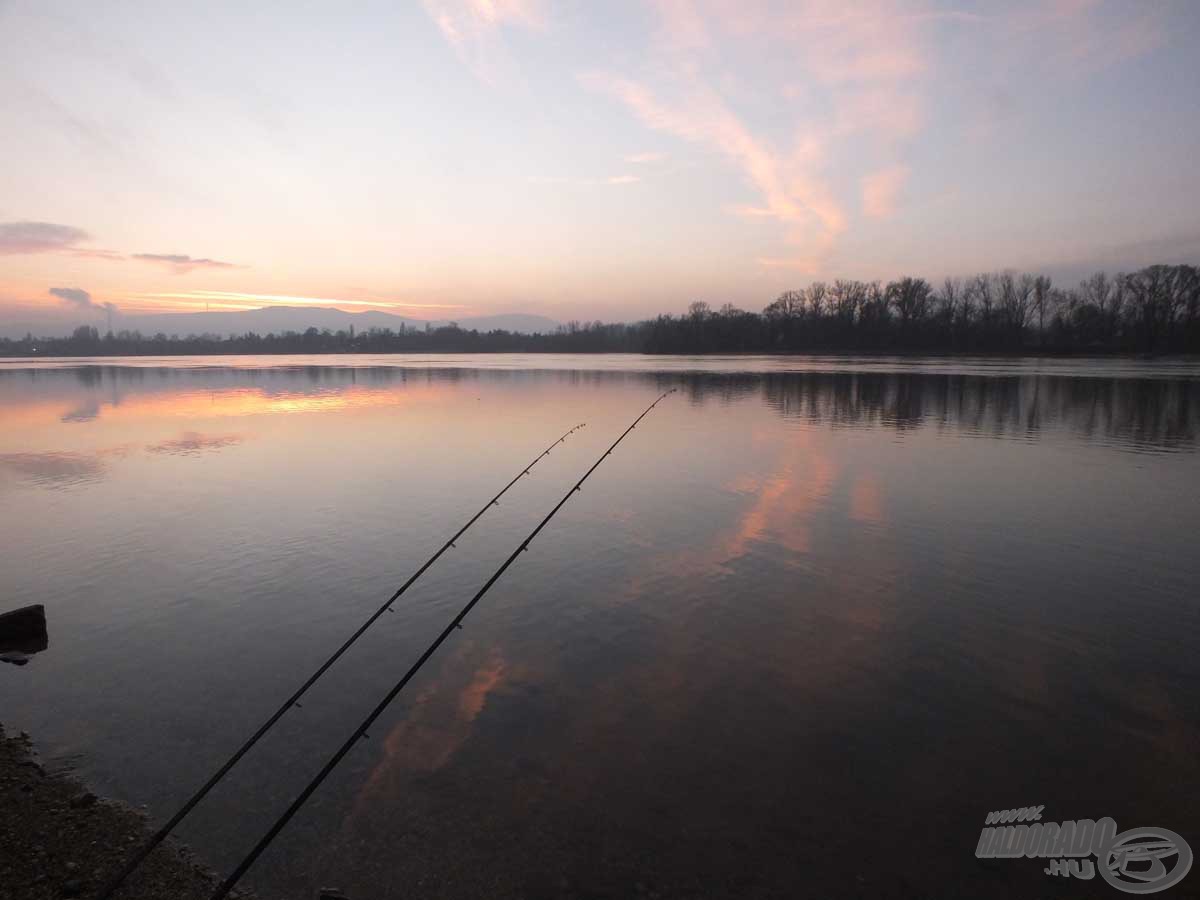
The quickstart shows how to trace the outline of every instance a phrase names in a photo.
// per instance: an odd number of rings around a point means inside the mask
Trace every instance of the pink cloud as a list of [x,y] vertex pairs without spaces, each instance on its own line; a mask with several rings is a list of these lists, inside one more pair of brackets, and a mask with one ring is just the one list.
[[236,268],[236,264],[207,258],[196,258],[182,254],[164,254],[138,253],[133,255],[133,259],[169,266],[178,274],[184,274],[198,268]]
[[620,98],[646,125],[690,141],[711,145],[737,164],[747,179],[762,196],[762,214],[786,224],[791,243],[805,245],[818,255],[828,249],[830,240],[845,229],[845,215],[824,184],[803,172],[764,140],[755,137],[714,91],[698,85],[678,102],[669,106],[643,85],[630,80],[598,73],[583,76],[584,84]]
[[[658,0],[657,64],[638,78],[607,71],[584,74],[583,84],[620,99],[647,127],[714,148],[731,161],[758,195],[757,202],[735,205],[731,211],[742,218],[777,221],[786,252],[761,256],[761,264],[817,271],[849,226],[849,218],[825,167],[849,137],[867,134],[873,139],[876,159],[865,159],[859,179],[870,178],[876,169],[900,169],[903,143],[918,134],[925,121],[918,80],[930,68],[918,34],[919,20],[897,3],[884,0],[856,4],[852,9],[832,0]],[[750,96],[760,108],[770,104],[791,120],[792,143],[780,142],[775,118],[770,136],[737,111],[736,100]],[[759,60],[766,83],[740,88],[746,70],[731,80],[729,60]],[[873,210],[894,201],[897,175],[890,182],[872,181]]]
[[1009,87],[1012,71],[1019,71],[1049,85],[1086,78],[1106,68],[1149,53],[1167,41],[1166,19],[1167,3],[1102,4],[1093,0],[1057,0],[1053,2],[1025,2],[1006,5],[992,15],[981,14],[961,21],[976,49],[971,77],[962,87],[974,98],[969,118],[963,123],[967,136],[978,141],[992,140],[1005,123],[1021,114],[1022,100],[1019,90]]
[[858,90],[838,96],[833,114],[832,135],[842,139],[861,132],[872,132],[888,141],[903,141],[918,135],[925,122],[924,105],[916,91],[903,90],[893,86],[884,86]]
[[[605,53],[601,66],[582,64],[581,84],[618,101],[646,128],[710,150],[744,181],[746,196],[723,199],[722,208],[742,219],[769,243],[756,254],[761,265],[816,272],[829,268],[843,236],[858,219],[882,219],[894,214],[910,182],[909,146],[927,128],[930,90],[950,91],[961,81],[968,129],[972,127],[974,91],[981,95],[979,117],[988,116],[987,91],[1012,90],[1012,71],[1084,74],[1099,66],[1144,53],[1164,41],[1162,3],[1113,5],[1095,0],[1015,0],[969,11],[922,0],[648,0],[654,18],[646,46]],[[505,30],[547,28],[542,7],[529,0],[423,0],[426,10],[464,62],[489,81],[506,63]],[[571,184],[629,183],[632,176],[565,178]],[[665,152],[629,153],[624,162],[637,166],[661,160]],[[961,39],[968,40],[971,56],[965,73],[942,67],[958,66]]]
[[898,199],[910,175],[910,169],[903,165],[895,165],[866,175],[861,180],[862,206],[864,214],[870,218],[881,219],[891,216],[896,210]]
[[710,46],[709,30],[704,17],[691,0],[656,0],[653,4],[657,10],[662,27],[662,35],[672,51],[681,52],[704,50]]
[[500,31],[507,25],[539,30],[545,28],[545,19],[539,4],[533,0],[422,0],[426,12],[461,59],[483,80],[490,83],[497,81],[510,64],[508,55]]
[[90,239],[89,235],[81,229],[71,226],[35,221],[0,223],[0,255],[11,255],[71,251],[78,251],[77,245]]
[[1069,72],[1084,74],[1143,55],[1164,43],[1167,37],[1165,19],[1166,3],[1133,3],[1107,6],[1095,0],[1057,0],[1049,4],[1036,4],[1020,7],[1001,18],[1000,23],[1009,34],[1020,37],[1019,47],[1053,63],[1065,64]]

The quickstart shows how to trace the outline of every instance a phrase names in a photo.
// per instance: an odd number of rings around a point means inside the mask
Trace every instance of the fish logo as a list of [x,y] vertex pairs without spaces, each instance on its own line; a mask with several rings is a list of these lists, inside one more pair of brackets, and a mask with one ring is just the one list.
[[1158,828],[1134,828],[1116,835],[1110,845],[1099,854],[1099,872],[1107,883],[1124,892],[1136,894],[1148,894],[1164,890],[1179,882],[1190,870],[1192,862],[1192,849],[1181,836],[1169,830]]

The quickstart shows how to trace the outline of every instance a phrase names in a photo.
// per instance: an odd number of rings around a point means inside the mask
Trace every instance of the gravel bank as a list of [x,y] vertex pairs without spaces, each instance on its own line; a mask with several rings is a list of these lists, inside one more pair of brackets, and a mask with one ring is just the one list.
[[[109,874],[151,833],[145,816],[122,804],[98,798],[73,778],[48,773],[34,758],[28,735],[8,737],[0,724],[0,900],[54,900],[93,897]],[[120,900],[207,900],[216,885],[215,875],[197,862],[186,848],[169,840],[159,847],[127,881],[119,894]]]

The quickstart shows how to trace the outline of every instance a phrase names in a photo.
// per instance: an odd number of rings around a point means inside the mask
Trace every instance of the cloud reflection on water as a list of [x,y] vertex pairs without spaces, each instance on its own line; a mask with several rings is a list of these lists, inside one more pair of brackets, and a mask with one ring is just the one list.
[[202,451],[219,449],[241,443],[245,439],[245,435],[235,434],[205,434],[192,431],[182,433],[179,437],[146,446],[146,452],[181,455],[195,455]]
[[105,471],[105,465],[100,455],[91,453],[53,452],[17,453],[0,454],[0,466],[37,485],[48,487],[58,487],[101,480]]

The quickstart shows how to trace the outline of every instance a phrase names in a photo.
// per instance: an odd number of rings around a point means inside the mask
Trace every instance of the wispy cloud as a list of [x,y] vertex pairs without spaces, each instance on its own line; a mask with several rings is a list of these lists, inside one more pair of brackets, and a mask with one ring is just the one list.
[[974,99],[974,106],[963,126],[968,136],[982,142],[994,139],[1008,121],[1021,114],[1021,96],[1011,88],[1013,72],[1022,72],[1040,84],[1053,85],[1085,79],[1102,70],[1141,57],[1167,43],[1169,3],[1105,3],[1094,0],[1053,0],[1044,3],[1027,0],[998,7],[996,12],[976,14],[960,20],[975,52],[972,59],[974,80],[962,86]]
[[605,180],[607,184],[614,185],[621,185],[635,183],[641,180],[639,176],[626,174],[625,175],[611,176]]
[[910,174],[910,168],[904,165],[895,165],[866,175],[861,180],[862,206],[864,214],[870,218],[881,219],[891,216],[896,210],[899,197]]
[[[857,180],[870,179],[873,212],[894,208],[899,199],[904,143],[919,132],[925,120],[920,85],[930,66],[917,31],[918,19],[896,1],[871,0],[849,7],[833,0],[797,0],[783,4],[762,0],[729,3],[718,0],[658,0],[655,64],[634,75],[605,70],[587,72],[580,77],[584,85],[619,99],[645,126],[718,151],[734,165],[759,199],[730,209],[741,218],[777,221],[783,253],[762,255],[761,264],[815,271],[823,266],[853,218],[829,167],[835,160],[842,176],[847,167],[861,165]],[[853,138],[868,140],[869,153],[841,154],[842,145]],[[730,63],[748,57],[761,61],[759,66],[741,67],[736,80],[729,79]],[[742,111],[753,96],[755,116]],[[776,110],[764,120],[762,109]]]
[[481,79],[490,83],[497,82],[511,64],[509,54],[501,33],[505,25],[539,30],[545,28],[545,19],[539,4],[533,0],[422,0],[425,10],[444,37],[461,59]]
[[624,157],[625,162],[632,164],[650,164],[664,161],[668,158],[666,153],[650,151],[630,154]]
[[[654,0],[657,19],[650,64],[622,71],[610,66],[581,75],[584,85],[619,99],[646,127],[715,149],[731,162],[759,198],[729,209],[746,220],[777,221],[784,252],[763,254],[761,264],[815,271],[823,267],[860,211],[865,220],[894,215],[908,198],[911,169],[907,146],[921,136],[940,63],[936,29],[956,28],[979,48],[976,71],[1008,72],[1019,54],[1022,67],[1039,66],[1081,74],[1145,53],[1164,41],[1162,4],[1130,4],[1115,9],[1099,0],[1020,1],[980,12],[940,9],[900,0],[862,0],[851,5],[837,0]],[[652,154],[630,154],[628,162],[650,161]]]
[[184,274],[198,268],[238,268],[236,264],[228,262],[206,258],[194,258],[188,255],[178,254],[166,254],[136,253],[131,257],[138,260],[170,266],[178,274]]
[[800,146],[790,157],[777,150],[768,141],[752,133],[717,92],[693,74],[689,74],[671,102],[662,99],[646,85],[633,80],[604,73],[583,74],[583,84],[618,98],[647,126],[693,142],[713,146],[735,164],[761,197],[760,214],[776,219],[785,226],[786,238],[804,258],[804,268],[815,268],[836,237],[846,229],[846,216],[827,185],[816,177],[806,157],[812,157],[811,149]]
[[90,239],[88,233],[76,227],[51,223],[32,221],[19,221],[15,222],[0,223],[0,255],[28,254],[67,251],[76,249],[77,245]]
[[1105,4],[1097,0],[1053,0],[1046,3],[1023,4],[1010,9],[993,22],[1013,48],[1058,65],[1065,64],[1069,73],[1085,74],[1143,55],[1164,43],[1167,37],[1166,15],[1168,3]]

